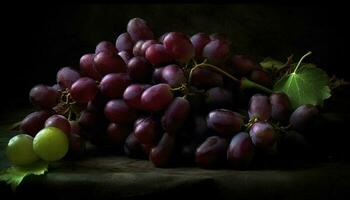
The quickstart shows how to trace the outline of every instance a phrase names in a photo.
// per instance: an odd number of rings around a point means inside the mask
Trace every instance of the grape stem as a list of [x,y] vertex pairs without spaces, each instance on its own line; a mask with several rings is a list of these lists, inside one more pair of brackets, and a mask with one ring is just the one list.
[[254,88],[259,89],[265,92],[270,94],[274,92],[270,89],[254,82],[248,79],[243,77],[241,80],[241,88],[245,89],[246,88]]
[[300,65],[304,58],[313,53],[310,51],[307,53],[303,56],[302,56],[297,65],[293,72],[293,73],[297,73],[296,72],[298,69]]

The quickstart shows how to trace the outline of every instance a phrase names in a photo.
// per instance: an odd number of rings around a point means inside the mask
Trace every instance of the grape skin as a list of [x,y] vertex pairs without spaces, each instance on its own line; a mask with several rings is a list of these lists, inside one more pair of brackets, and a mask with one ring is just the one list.
[[265,121],[271,118],[271,106],[269,98],[267,96],[260,94],[256,94],[252,96],[249,102],[249,111],[248,109],[249,118],[252,119],[253,117],[257,117],[260,120]]
[[190,111],[190,106],[189,101],[182,97],[176,97],[166,110],[164,115],[162,118],[162,126],[164,130],[170,134],[174,134],[180,130],[187,119],[189,115]]
[[206,139],[196,150],[196,156],[195,160],[198,166],[204,168],[211,168],[219,166],[225,162],[226,158],[226,153],[228,145],[228,143],[226,139],[221,138],[217,136],[211,136]]
[[142,93],[141,100],[141,104],[144,109],[150,111],[159,111],[164,109],[170,104],[173,99],[173,95],[171,89],[171,87],[167,84],[158,84],[148,88]]
[[72,86],[70,89],[70,93],[73,99],[79,103],[87,103],[92,100],[94,99],[97,94],[98,90],[98,87],[96,83],[93,79],[87,77],[83,77],[83,78],[78,79]]
[[57,115],[53,115],[46,120],[45,123],[45,127],[54,127],[58,128],[64,132],[67,136],[69,136],[71,132],[71,127],[69,121],[62,115],[55,114]]
[[254,156],[254,146],[250,137],[248,133],[244,132],[239,132],[241,133],[236,134],[231,140],[229,147],[227,151],[227,159],[230,165],[235,168],[244,169],[250,166]]
[[103,77],[99,86],[99,88],[104,95],[112,99],[121,98],[123,95],[124,90],[130,85],[132,81],[127,73],[112,73]]
[[262,150],[267,150],[274,145],[274,144],[276,140],[276,134],[273,128],[269,123],[265,122],[258,122],[254,123],[249,132],[250,137],[251,137],[253,144],[258,148]]
[[30,100],[33,105],[43,109],[48,109],[52,108],[57,105],[59,97],[59,92],[53,88],[49,86],[41,85],[37,85],[30,90],[29,97]]
[[24,118],[21,122],[20,126],[20,130],[24,133],[34,136],[43,128],[44,128],[45,122],[51,115],[51,112],[43,110],[44,111],[38,111],[31,113]]
[[231,136],[236,133],[240,130],[242,125],[243,125],[243,120],[240,114],[237,113],[229,110],[223,109],[217,109],[210,112],[207,117],[207,126],[211,129],[218,133],[220,136],[227,137]]
[[6,155],[7,159],[11,162],[11,164],[19,166],[27,165],[33,163],[39,159],[39,158],[35,153],[33,149],[33,137],[29,135],[25,134],[20,134],[11,138],[8,143],[6,149]]
[[107,119],[112,122],[119,124],[125,124],[132,123],[137,117],[137,111],[127,105],[124,100],[118,99],[116,100],[110,100],[106,105],[104,111],[104,113]]

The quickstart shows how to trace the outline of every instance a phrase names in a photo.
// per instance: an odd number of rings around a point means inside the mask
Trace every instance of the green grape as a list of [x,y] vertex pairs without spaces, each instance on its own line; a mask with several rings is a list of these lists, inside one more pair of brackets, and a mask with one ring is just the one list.
[[33,137],[29,135],[25,134],[20,134],[11,138],[8,143],[6,150],[6,155],[9,161],[14,165],[27,165],[32,163],[38,160],[39,158],[35,153],[33,150]]
[[57,128],[53,127],[47,127],[38,132],[38,133],[35,137],[33,143],[33,148],[36,154],[42,159],[46,161],[55,161],[59,160],[65,156],[68,150],[69,146],[69,142],[67,137],[65,133],[61,130]]

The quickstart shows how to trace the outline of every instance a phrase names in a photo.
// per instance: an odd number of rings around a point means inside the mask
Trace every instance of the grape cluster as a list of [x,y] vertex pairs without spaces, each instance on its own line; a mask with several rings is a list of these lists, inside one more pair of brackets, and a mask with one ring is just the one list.
[[209,168],[224,166],[230,166],[234,168],[249,168],[257,155],[272,156],[279,152],[291,153],[302,144],[307,144],[303,134],[318,115],[318,109],[311,105],[303,105],[292,112],[288,96],[282,93],[257,93],[251,96],[249,102],[243,100],[240,80],[247,79],[266,87],[270,87],[273,81],[271,74],[266,71],[252,58],[246,55],[233,55],[230,51],[231,42],[226,35],[218,33],[211,34],[197,33],[191,37],[179,32],[167,32],[157,39],[144,19],[134,18],[128,22],[126,32],[119,35],[115,44],[104,40],[97,45],[94,53],[87,53],[81,57],[79,71],[70,67],[62,67],[57,74],[57,84],[52,86],[38,85],[32,88],[29,95],[31,103],[39,109],[23,119],[20,125],[20,131],[34,137],[34,150],[39,148],[38,155],[42,160],[59,160],[67,150],[51,150],[50,156],[46,151],[51,148],[64,148],[64,146],[35,143],[36,138],[43,134],[49,140],[60,131],[69,141],[68,155],[82,155],[85,150],[85,143],[89,142],[98,147],[111,149],[135,158],[147,158],[157,167],[165,167],[183,164],[196,164],[200,167]]

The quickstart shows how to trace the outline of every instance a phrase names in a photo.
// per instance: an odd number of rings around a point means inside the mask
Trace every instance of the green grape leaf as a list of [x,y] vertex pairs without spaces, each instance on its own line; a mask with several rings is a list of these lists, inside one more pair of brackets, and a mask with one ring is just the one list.
[[272,59],[271,57],[269,57],[265,58],[262,62],[261,60],[260,65],[265,69],[274,69],[272,68],[278,69],[282,68],[284,65],[284,63],[277,60]]
[[0,181],[3,181],[11,185],[12,190],[15,191],[17,187],[22,181],[26,176],[33,175],[41,175],[46,174],[44,173],[48,171],[48,163],[43,161],[39,161],[30,165],[21,167],[17,166],[13,166],[0,172]]
[[325,71],[318,68],[313,65],[308,64],[304,64],[296,71],[289,74],[284,75],[280,80],[275,83],[273,91],[278,92],[283,92],[289,96],[291,103],[293,110],[303,104],[323,105],[323,101],[331,96],[330,89],[328,85],[328,81],[329,79]]

